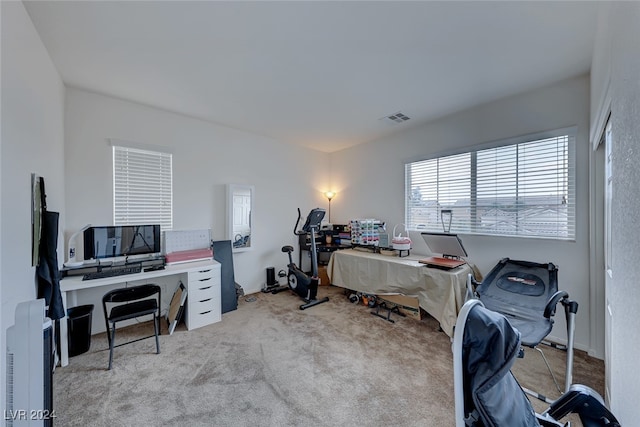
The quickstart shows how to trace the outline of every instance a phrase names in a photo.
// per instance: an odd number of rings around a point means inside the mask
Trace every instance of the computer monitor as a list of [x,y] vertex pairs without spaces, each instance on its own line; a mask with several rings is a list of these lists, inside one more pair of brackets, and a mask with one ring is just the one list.
[[468,257],[467,253],[458,235],[446,233],[436,233],[422,232],[421,234],[425,242],[432,252],[437,254],[441,254],[445,257]]
[[161,238],[160,225],[153,225],[108,226],[91,227],[84,232],[84,259],[96,259],[116,257],[159,253],[161,250]]

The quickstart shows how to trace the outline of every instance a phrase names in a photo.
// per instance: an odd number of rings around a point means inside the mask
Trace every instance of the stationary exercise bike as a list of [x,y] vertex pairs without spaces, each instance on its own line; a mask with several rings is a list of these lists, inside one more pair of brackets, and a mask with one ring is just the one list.
[[298,307],[302,310],[329,301],[328,297],[317,299],[318,277],[317,252],[316,241],[315,237],[326,211],[320,208],[316,208],[311,210],[301,230],[297,230],[301,217],[300,209],[298,209],[298,218],[294,230],[294,234],[298,236],[311,233],[311,256],[312,266],[311,277],[303,272],[294,262],[292,258],[292,253],[294,249],[292,246],[283,246],[281,251],[288,254],[289,259],[288,270],[288,282],[289,288],[301,297],[306,303]]

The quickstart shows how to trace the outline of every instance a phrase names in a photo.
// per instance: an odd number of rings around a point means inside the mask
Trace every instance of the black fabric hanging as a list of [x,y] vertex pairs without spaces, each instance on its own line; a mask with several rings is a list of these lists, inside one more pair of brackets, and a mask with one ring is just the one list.
[[44,179],[40,176],[40,183],[42,206],[41,237],[39,245],[39,262],[36,270],[38,285],[38,298],[45,298],[45,303],[48,307],[47,316],[54,321],[65,316],[59,282],[60,280],[60,273],[58,268],[57,251],[59,213],[48,211],[46,205],[46,199],[44,183]]

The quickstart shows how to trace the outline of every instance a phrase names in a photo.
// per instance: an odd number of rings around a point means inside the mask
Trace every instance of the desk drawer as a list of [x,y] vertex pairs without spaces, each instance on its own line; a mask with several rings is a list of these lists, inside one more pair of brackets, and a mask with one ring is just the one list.
[[207,281],[212,280],[215,276],[214,272],[214,268],[209,268],[202,270],[189,272],[188,274],[188,278],[189,282],[196,281]]
[[219,293],[220,285],[214,283],[210,281],[206,282],[189,282],[188,288],[189,296],[194,298],[195,300],[199,300],[212,297]]
[[188,314],[186,318],[186,325],[188,330],[192,330],[200,327],[215,323],[221,320],[219,313],[216,313],[214,309],[206,312],[195,314],[196,313]]
[[196,300],[192,300],[188,307],[196,313],[200,314],[208,311],[215,310],[215,304],[218,299],[213,296],[209,296],[211,297]]
[[188,296],[187,310],[186,315],[186,323],[189,330],[209,324],[217,322],[221,320],[221,309],[220,298],[219,294],[203,299],[192,299],[191,295]]

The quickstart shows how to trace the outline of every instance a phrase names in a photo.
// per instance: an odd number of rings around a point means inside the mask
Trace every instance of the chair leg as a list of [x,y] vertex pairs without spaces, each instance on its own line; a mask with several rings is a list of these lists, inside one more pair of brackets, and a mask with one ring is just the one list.
[[115,341],[116,324],[114,322],[111,335],[110,344],[110,350],[109,361],[108,370],[111,370],[112,366],[113,352]]
[[108,320],[106,314],[105,315],[105,323],[107,335],[108,343],[111,347],[111,331]]
[[155,338],[156,342],[157,354],[161,353],[160,352],[158,333],[159,331],[159,326],[160,318],[155,316],[155,313],[154,316],[154,326]]
[[543,359],[543,360],[547,367],[551,375],[556,387],[558,391],[558,392],[563,393],[551,368],[543,352],[539,347],[534,347],[541,355]]
[[[542,350],[537,346],[532,348],[537,350],[541,355],[544,362],[550,374],[558,392],[563,393],[551,368],[545,355]],[[553,403],[554,401],[546,396],[539,393],[528,388],[521,386],[524,392],[529,395],[549,404]]]
[[565,370],[566,374],[565,379],[565,392],[569,391],[572,384],[574,349],[575,323],[575,318],[577,310],[577,303],[570,305],[565,309],[567,324],[567,334],[568,338],[567,343],[566,366]]
[[523,386],[521,386],[522,390],[527,394],[539,400],[548,404],[551,404],[555,401],[543,395]]

